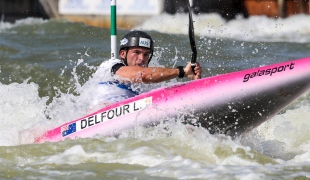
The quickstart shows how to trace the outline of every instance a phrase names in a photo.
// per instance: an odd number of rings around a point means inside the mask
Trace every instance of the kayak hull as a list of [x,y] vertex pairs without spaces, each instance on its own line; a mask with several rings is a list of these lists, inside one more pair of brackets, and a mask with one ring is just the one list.
[[230,73],[201,79],[158,89],[136,96],[103,108],[91,114],[73,121],[68,122],[45,133],[34,141],[40,143],[47,141],[56,142],[67,138],[86,137],[91,137],[97,134],[110,136],[118,134],[125,130],[130,129],[138,125],[153,125],[163,121],[180,119],[185,123],[203,127],[207,129],[212,133],[222,133],[231,136],[237,136],[258,126],[277,114],[288,105],[310,89],[310,57],[301,59]]

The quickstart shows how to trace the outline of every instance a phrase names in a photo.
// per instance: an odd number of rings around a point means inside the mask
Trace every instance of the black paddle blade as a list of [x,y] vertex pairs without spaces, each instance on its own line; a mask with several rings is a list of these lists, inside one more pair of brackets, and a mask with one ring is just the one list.
[[197,53],[196,45],[195,40],[194,29],[192,15],[191,9],[190,5],[189,0],[187,2],[187,3],[189,14],[189,36],[190,42],[192,53],[191,61],[193,73],[194,71],[194,69],[196,65]]

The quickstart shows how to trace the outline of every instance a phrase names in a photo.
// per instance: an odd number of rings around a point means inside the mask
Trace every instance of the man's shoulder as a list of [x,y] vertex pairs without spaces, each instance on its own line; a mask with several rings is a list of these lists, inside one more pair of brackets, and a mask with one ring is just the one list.
[[103,61],[100,66],[101,67],[111,67],[115,65],[116,64],[123,64],[122,60],[118,59],[110,59]]
[[122,60],[118,59],[110,59],[107,61],[118,63],[123,63]]
[[106,80],[102,80],[104,81],[109,80],[113,80],[112,76],[112,72],[111,74],[114,65],[118,64],[122,64],[122,60],[118,59],[106,59],[108,60],[104,60],[97,69],[93,76],[95,77],[99,77],[102,79],[100,80],[104,79]]

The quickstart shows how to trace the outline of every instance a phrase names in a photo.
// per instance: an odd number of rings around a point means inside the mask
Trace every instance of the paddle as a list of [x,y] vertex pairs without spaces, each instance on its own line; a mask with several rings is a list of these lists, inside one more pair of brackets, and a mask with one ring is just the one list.
[[193,21],[192,16],[191,9],[190,5],[189,0],[187,2],[187,3],[189,14],[189,36],[190,42],[192,53],[191,62],[192,70],[194,73],[195,74],[194,68],[196,67],[197,51],[195,42],[194,31]]
[[110,25],[111,23],[110,27],[111,39],[111,59],[116,59],[117,53],[117,36],[116,19],[116,0],[111,0],[111,20]]

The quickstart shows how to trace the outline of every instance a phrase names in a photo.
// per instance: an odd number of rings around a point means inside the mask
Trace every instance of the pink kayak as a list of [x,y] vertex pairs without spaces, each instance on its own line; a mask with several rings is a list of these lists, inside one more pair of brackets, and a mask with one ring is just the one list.
[[275,115],[288,105],[310,89],[310,57],[246,70],[205,78],[176,85],[169,87],[160,88],[125,100],[103,108],[95,112],[52,129],[43,134],[34,141],[39,144],[46,141],[55,142],[69,138],[82,137],[80,138],[91,137],[97,134],[109,136],[118,134],[125,130],[131,129],[138,125],[154,125],[162,121],[173,120],[183,117],[182,122],[203,127],[207,129],[212,133],[221,133],[232,136],[237,136],[258,126]]

